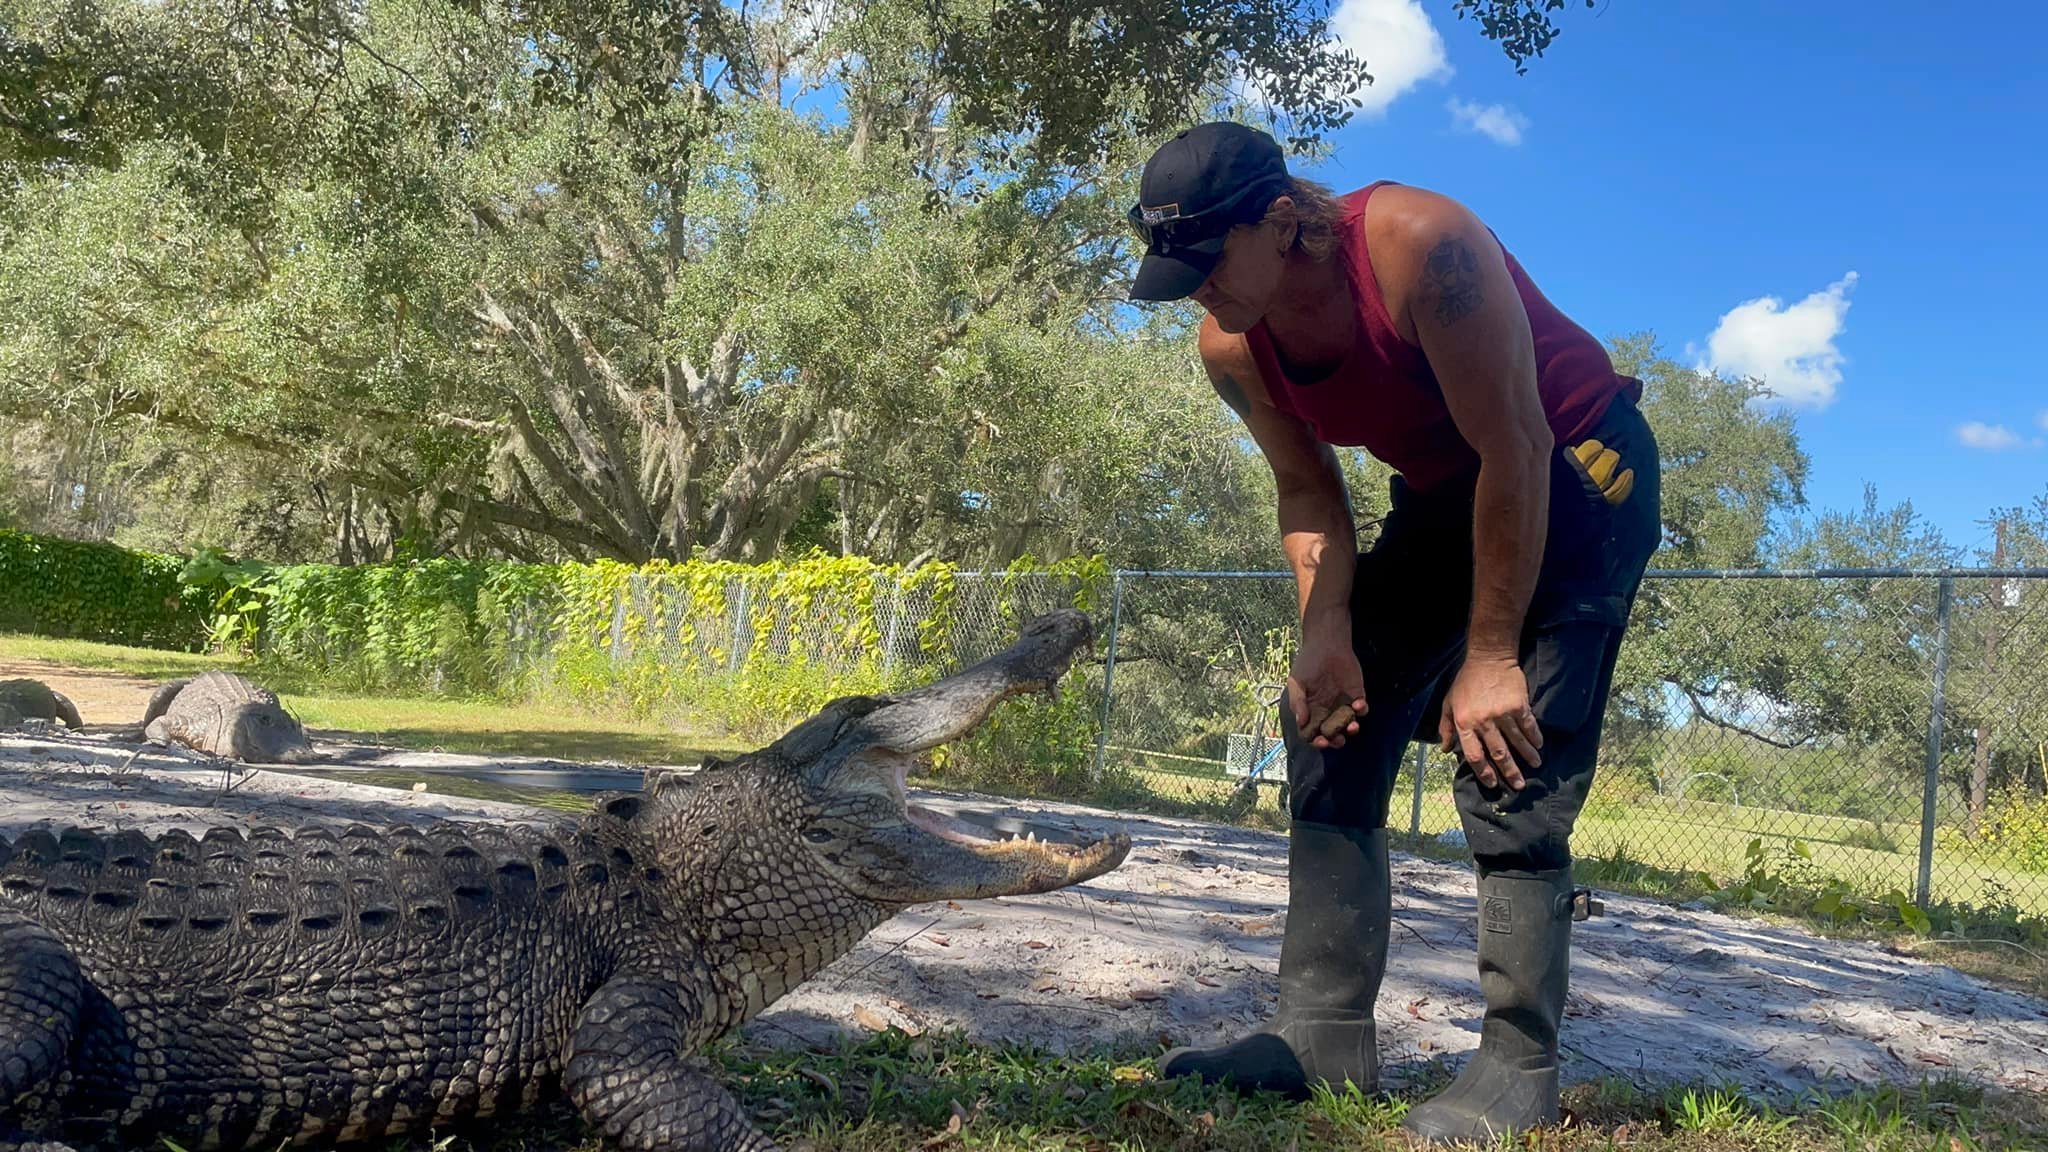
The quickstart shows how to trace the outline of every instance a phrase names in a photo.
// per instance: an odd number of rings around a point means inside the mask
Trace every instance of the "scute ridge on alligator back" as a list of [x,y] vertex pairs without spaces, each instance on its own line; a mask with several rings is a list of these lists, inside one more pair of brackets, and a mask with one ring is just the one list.
[[1005,696],[1049,688],[1092,635],[1085,616],[1066,611],[1032,622],[1012,648],[934,684],[895,696],[837,699],[766,748],[686,774],[649,775],[641,792],[598,796],[590,810],[539,829],[446,823],[428,827],[140,832],[34,831],[0,843],[0,1143],[37,1140],[134,1148],[166,1136],[193,1150],[375,1140],[514,1111],[563,1094],[613,1148],[773,1152],[726,1089],[687,1063],[688,1055],[762,1011],[910,903],[1056,890],[1115,869],[1130,849],[1121,832],[1081,846],[997,838],[908,802],[903,780],[914,756],[971,732]]
[[152,693],[142,720],[145,740],[161,744],[175,743],[214,756],[251,763],[291,763],[318,758],[299,721],[286,710],[275,693],[236,673],[209,669],[196,676],[163,683]]

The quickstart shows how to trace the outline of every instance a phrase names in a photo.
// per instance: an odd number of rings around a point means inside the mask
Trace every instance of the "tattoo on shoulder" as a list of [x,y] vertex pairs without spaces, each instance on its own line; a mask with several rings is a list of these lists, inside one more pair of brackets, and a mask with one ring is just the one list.
[[1217,394],[1242,418],[1249,417],[1249,403],[1241,387],[1227,370],[1209,373],[1212,385]]
[[1478,261],[1468,244],[1454,237],[1446,237],[1427,253],[1424,276],[1429,293],[1435,297],[1435,316],[1440,325],[1448,326],[1477,310],[1482,302]]

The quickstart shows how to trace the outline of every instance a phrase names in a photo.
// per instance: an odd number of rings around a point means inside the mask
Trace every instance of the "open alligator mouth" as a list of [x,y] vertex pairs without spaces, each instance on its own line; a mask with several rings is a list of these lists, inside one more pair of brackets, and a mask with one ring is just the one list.
[[916,755],[966,736],[982,724],[1005,699],[1039,691],[1057,698],[1057,683],[1075,655],[1093,640],[1092,628],[1086,616],[1068,609],[1031,620],[1013,646],[949,677],[894,697],[860,718],[857,740],[867,748],[869,757],[893,760],[895,793],[910,824],[951,850],[944,855],[970,857],[998,888],[1011,892],[1041,891],[1091,878],[1118,866],[1130,850],[1129,836],[1118,831],[1090,839],[1054,834],[1051,829],[993,816],[979,823],[910,802],[907,787],[908,771]]
[[1001,814],[985,812],[956,815],[909,801],[906,796],[904,810],[907,819],[920,830],[986,859],[1041,863],[1076,873],[1095,874],[1121,861],[1129,840],[1119,833],[1087,838]]
[[927,854],[934,880],[941,885],[976,877],[974,895],[1022,894],[1048,891],[1087,880],[1111,871],[1123,862],[1132,845],[1127,834],[1117,831],[1091,838],[1072,837],[1043,826],[997,816],[981,820],[963,818],[906,800],[903,811],[910,826],[930,838],[936,851]]

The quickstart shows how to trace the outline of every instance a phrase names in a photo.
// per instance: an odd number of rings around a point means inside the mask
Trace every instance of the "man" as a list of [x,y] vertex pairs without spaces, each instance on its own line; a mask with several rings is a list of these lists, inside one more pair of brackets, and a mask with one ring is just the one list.
[[[1452,199],[1385,181],[1340,197],[1288,174],[1278,145],[1262,131],[1215,122],[1176,135],[1149,159],[1130,219],[1148,245],[1131,296],[1138,300],[1193,299],[1206,310],[1198,347],[1216,391],[1240,415],[1274,472],[1283,550],[1297,580],[1301,633],[1281,720],[1290,755],[1290,891],[1277,1015],[1264,1029],[1220,1047],[1167,1052],[1163,1071],[1299,1095],[1316,1082],[1378,1090],[1373,1010],[1387,954],[1390,901],[1385,823],[1392,784],[1409,740],[1436,742],[1461,758],[1453,789],[1478,875],[1478,968],[1486,1009],[1477,1053],[1450,1088],[1410,1110],[1404,1126],[1431,1140],[1480,1140],[1557,1121],[1558,1033],[1565,999],[1573,899],[1568,839],[1590,785],[1614,663],[1643,570],[1660,539],[1658,446],[1636,407],[1641,383],[1616,373],[1602,345],[1548,302],[1486,227]],[[1331,444],[1363,446],[1394,469],[1391,512],[1371,549],[1358,553],[1348,496]]]

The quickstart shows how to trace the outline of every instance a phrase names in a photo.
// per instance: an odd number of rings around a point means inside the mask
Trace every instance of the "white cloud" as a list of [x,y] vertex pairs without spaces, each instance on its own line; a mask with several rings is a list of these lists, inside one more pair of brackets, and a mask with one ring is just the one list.
[[2048,409],[2044,409],[2038,416],[2037,421],[2039,425],[2044,431],[2048,431]]
[[1764,382],[1779,401],[1825,407],[1834,397],[1844,359],[1834,342],[1843,330],[1850,305],[1847,296],[1859,276],[1852,270],[1822,291],[1814,292],[1788,308],[1779,297],[1766,296],[1744,301],[1723,315],[1707,342],[1707,356],[1701,367],[1735,377],[1753,377]]
[[1992,451],[2008,449],[2021,444],[2021,438],[2014,432],[2003,425],[1991,425],[1976,421],[1969,421],[1956,428],[1956,436],[1959,442],[1970,448]]
[[1500,104],[1482,105],[1453,97],[1446,103],[1456,125],[1464,130],[1481,134],[1503,145],[1514,146],[1521,144],[1523,131],[1529,126],[1528,118],[1508,105]]
[[1447,77],[1451,72],[1442,39],[1419,0],[1341,0],[1330,19],[1330,29],[1345,48],[1363,60],[1374,81],[1358,92],[1362,113],[1371,116],[1381,115],[1396,99],[1423,81]]

